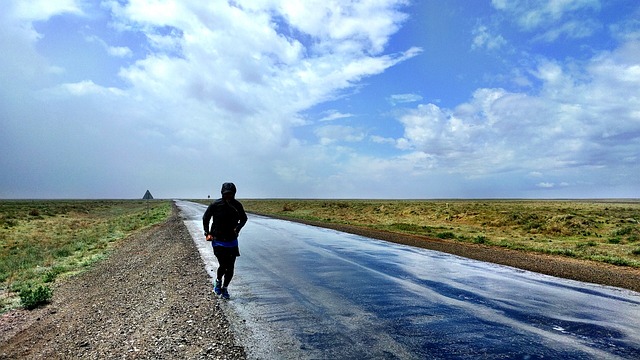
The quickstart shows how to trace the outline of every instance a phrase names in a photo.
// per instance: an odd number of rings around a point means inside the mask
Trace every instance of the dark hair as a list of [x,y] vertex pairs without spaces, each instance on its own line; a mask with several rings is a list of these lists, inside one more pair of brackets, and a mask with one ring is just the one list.
[[236,187],[233,183],[229,182],[226,182],[222,184],[221,194],[230,193],[236,194]]

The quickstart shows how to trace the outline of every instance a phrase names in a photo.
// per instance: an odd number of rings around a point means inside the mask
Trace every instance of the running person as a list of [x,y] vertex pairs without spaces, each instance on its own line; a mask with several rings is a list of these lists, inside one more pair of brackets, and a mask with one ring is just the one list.
[[217,271],[217,276],[215,282],[214,292],[226,299],[229,299],[228,286],[233,276],[236,257],[240,256],[238,244],[238,234],[247,221],[247,216],[241,203],[235,199],[236,189],[235,184],[227,182],[222,185],[221,193],[222,197],[209,205],[203,216],[203,220],[204,234],[207,241],[212,241],[213,250],[219,264]]

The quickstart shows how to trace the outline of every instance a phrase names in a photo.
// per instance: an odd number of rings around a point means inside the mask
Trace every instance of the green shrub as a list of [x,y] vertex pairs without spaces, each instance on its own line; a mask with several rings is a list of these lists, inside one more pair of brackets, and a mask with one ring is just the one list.
[[630,235],[633,231],[633,227],[623,227],[625,228],[618,229],[612,234],[615,236],[621,236]]
[[45,304],[49,302],[52,296],[52,290],[47,286],[43,285],[39,285],[34,289],[28,288],[21,290],[19,294],[22,306],[27,309],[33,309],[41,305]]
[[576,253],[571,249],[559,248],[561,249],[550,249],[543,252],[554,255],[559,255],[571,257],[576,257]]
[[47,283],[54,282],[58,275],[67,271],[65,267],[63,266],[56,266],[44,273],[43,278],[43,282]]
[[575,245],[576,249],[583,249],[589,247],[594,247],[598,245],[599,244],[594,241],[589,241],[585,243],[585,242],[578,243]]
[[633,252],[630,252],[634,255],[640,255],[640,247],[637,248],[631,251]]
[[289,212],[294,210],[293,206],[289,204],[285,203],[283,206],[282,211],[285,212]]
[[487,238],[484,236],[480,235],[473,239],[473,243],[480,244],[485,244],[487,242]]
[[397,231],[415,233],[420,233],[424,231],[426,227],[415,224],[405,223],[394,223],[390,225],[390,229],[393,231]]
[[608,243],[613,244],[619,244],[621,243],[621,239],[619,237],[616,237],[608,239]]
[[43,282],[45,283],[49,283],[54,282],[58,274],[56,272],[52,271],[47,271],[43,276]]
[[456,235],[452,232],[443,232],[436,234],[436,237],[442,239],[455,239],[456,237]]
[[603,262],[615,265],[622,266],[631,266],[632,262],[629,260],[622,258],[614,256],[600,256],[595,258]]

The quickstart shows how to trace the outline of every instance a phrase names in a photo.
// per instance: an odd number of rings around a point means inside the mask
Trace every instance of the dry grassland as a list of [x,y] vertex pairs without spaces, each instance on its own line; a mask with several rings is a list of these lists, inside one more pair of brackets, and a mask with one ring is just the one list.
[[18,306],[18,294],[27,290],[46,287],[58,277],[71,275],[83,270],[106,257],[113,244],[134,232],[152,225],[165,221],[171,213],[171,202],[159,200],[144,201],[140,200],[5,200],[0,202],[0,313]]

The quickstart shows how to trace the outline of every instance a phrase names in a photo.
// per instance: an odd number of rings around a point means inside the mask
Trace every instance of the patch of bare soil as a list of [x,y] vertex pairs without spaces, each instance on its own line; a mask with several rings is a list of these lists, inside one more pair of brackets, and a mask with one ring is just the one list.
[[341,224],[334,224],[279,217],[283,219],[336,230],[373,238],[448,253],[472,259],[504,265],[535,272],[568,279],[628,289],[640,292],[640,269],[605,264],[591,261],[574,259],[565,257],[518,251],[475,244],[463,243],[419,236],[408,235]]
[[139,359],[246,359],[244,349],[236,343],[228,322],[219,304],[220,300],[213,294],[210,280],[196,248],[174,205],[174,213],[168,221],[124,240],[117,246],[109,257],[88,271],[63,281],[55,287],[52,301],[49,305],[32,311],[16,310],[0,316],[0,359],[109,359],[114,358]]

